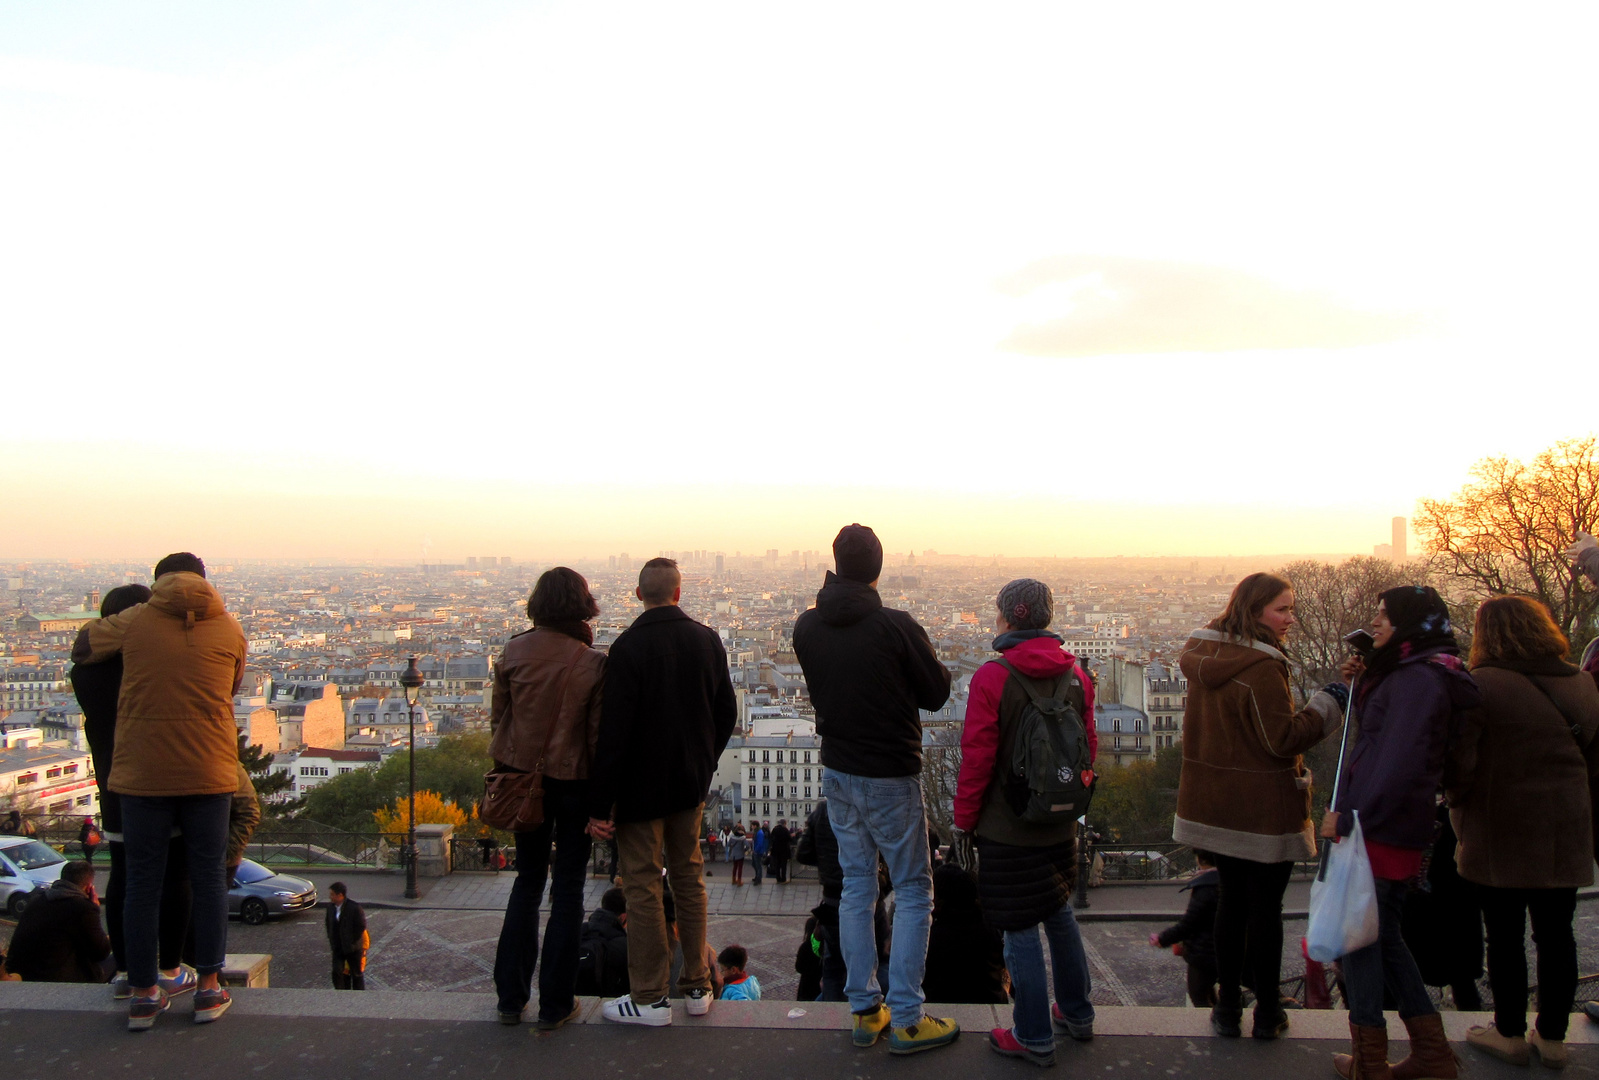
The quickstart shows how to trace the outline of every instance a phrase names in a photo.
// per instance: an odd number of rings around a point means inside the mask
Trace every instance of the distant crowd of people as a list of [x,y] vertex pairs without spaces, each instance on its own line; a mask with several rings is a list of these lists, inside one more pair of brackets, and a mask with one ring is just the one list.
[[[1342,1077],[1454,1077],[1459,1073],[1427,985],[1450,985],[1461,1007],[1480,1005],[1475,985],[1485,952],[1495,1015],[1467,1041],[1499,1059],[1559,1066],[1576,986],[1576,889],[1592,884],[1599,782],[1599,639],[1575,666],[1551,613],[1535,599],[1511,595],[1483,601],[1476,611],[1469,655],[1462,657],[1445,600],[1430,586],[1404,586],[1383,593],[1341,676],[1297,706],[1285,651],[1296,602],[1286,579],[1253,573],[1236,585],[1224,612],[1190,637],[1178,662],[1189,686],[1173,837],[1196,852],[1185,918],[1149,941],[1181,950],[1189,991],[1220,1037],[1242,1036],[1246,992],[1254,1038],[1278,1037],[1290,1023],[1279,994],[1284,896],[1293,866],[1359,829],[1375,883],[1378,938],[1335,965],[1349,1007],[1351,1050],[1333,1061]],[[1036,1065],[1053,1065],[1058,1036],[1087,1041],[1095,1034],[1086,952],[1071,907],[1082,808],[1093,790],[1095,681],[1050,628],[1054,596],[1044,583],[1012,580],[997,593],[994,651],[971,680],[947,861],[928,827],[919,712],[942,708],[952,685],[949,671],[910,614],[885,607],[877,591],[883,546],[869,527],[841,529],[833,544],[834,566],[792,637],[817,715],[824,797],[805,823],[740,823],[702,837],[735,886],[787,881],[790,859],[817,867],[822,901],[810,913],[794,959],[801,998],[849,1002],[854,1045],[911,1054],[949,1045],[961,1032],[954,1020],[926,1014],[924,1001],[1011,1003],[1011,1024],[988,1032],[988,1046]],[[601,994],[607,1021],[665,1027],[674,1009],[703,1018],[716,1000],[760,999],[747,949],[707,944],[706,864],[701,852],[704,800],[737,707],[720,636],[679,607],[683,580],[673,560],[652,558],[637,582],[644,610],[605,654],[592,647],[598,605],[581,575],[563,566],[544,572],[526,604],[534,629],[511,638],[494,668],[491,751],[497,772],[536,773],[543,783],[541,821],[516,832],[513,882],[492,973],[501,1021],[519,1024],[537,983],[536,1025],[554,1031],[577,1015],[579,994]],[[101,786],[111,872],[103,914],[88,860],[64,869],[43,903],[31,905],[13,938],[9,969],[25,978],[119,979],[130,1029],[149,1028],[176,994],[193,991],[198,1022],[214,1020],[231,1004],[219,982],[226,937],[226,887],[260,811],[237,756],[231,700],[244,670],[244,636],[206,579],[202,561],[187,553],[157,565],[154,587],[124,586],[108,595],[72,653]],[[368,936],[364,914],[340,883],[325,916],[336,987],[363,987]],[[1354,719],[1357,734],[1347,749],[1335,801],[1318,824],[1302,755]],[[616,883],[585,921],[583,893],[593,842],[611,844]],[[1527,971],[1521,943],[1529,917],[1537,946],[1539,1004],[1534,1026],[1526,1025]],[[1384,1005],[1395,1006],[1410,1036],[1410,1057],[1390,1065]],[[1567,554],[1598,585],[1599,543],[1582,533]],[[550,917],[540,934],[540,901],[550,883]]]

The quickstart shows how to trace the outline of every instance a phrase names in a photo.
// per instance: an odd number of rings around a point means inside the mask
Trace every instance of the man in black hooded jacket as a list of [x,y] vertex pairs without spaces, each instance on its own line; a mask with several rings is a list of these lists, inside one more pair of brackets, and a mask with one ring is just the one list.
[[[793,642],[816,712],[824,775],[823,786],[845,880],[839,910],[839,939],[848,971],[846,990],[854,1017],[854,1042],[870,1047],[892,1021],[890,1051],[907,1054],[948,1044],[960,1033],[954,1021],[924,1016],[921,993],[932,905],[926,817],[920,780],[922,731],[919,709],[938,710],[947,700],[952,680],[922,627],[906,612],[885,608],[876,588],[882,565],[882,546],[870,528],[854,523],[841,530],[833,544],[835,571],[827,573],[815,607],[798,617]],[[885,859],[896,898],[887,1001],[881,991],[873,926],[879,854]]]

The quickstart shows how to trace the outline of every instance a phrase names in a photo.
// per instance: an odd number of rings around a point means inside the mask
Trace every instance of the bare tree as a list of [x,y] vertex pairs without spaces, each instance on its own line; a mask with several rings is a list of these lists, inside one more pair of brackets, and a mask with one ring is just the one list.
[[1465,597],[1475,602],[1496,595],[1519,593],[1535,596],[1547,606],[1572,642],[1574,658],[1593,635],[1592,620],[1599,607],[1599,592],[1571,567],[1563,552],[1578,530],[1593,533],[1599,517],[1599,435],[1561,441],[1526,463],[1501,456],[1485,459],[1473,467],[1470,481],[1451,498],[1419,501],[1414,525],[1438,572],[1452,579]]
[[1292,661],[1291,677],[1301,700],[1306,700],[1322,686],[1339,678],[1338,667],[1349,654],[1342,636],[1371,622],[1381,592],[1406,584],[1426,584],[1424,569],[1373,557],[1354,557],[1337,564],[1309,560],[1294,562],[1277,571],[1292,583],[1295,593],[1297,622],[1290,636],[1288,648]]
[[930,727],[924,730],[922,776],[926,811],[930,822],[946,841],[954,835],[953,804],[961,762],[960,729],[951,727]]

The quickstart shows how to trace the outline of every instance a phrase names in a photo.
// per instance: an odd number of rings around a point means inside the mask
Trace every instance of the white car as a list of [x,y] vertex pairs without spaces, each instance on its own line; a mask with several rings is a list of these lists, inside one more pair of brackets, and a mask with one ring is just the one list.
[[34,839],[18,836],[0,836],[0,904],[8,914],[15,916],[20,914],[34,890],[47,887],[58,879],[62,868],[68,860],[56,850]]

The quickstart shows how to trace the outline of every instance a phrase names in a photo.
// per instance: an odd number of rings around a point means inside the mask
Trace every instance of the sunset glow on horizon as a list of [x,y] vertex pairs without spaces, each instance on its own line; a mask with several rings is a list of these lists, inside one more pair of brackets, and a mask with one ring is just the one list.
[[193,2],[15,6],[0,15],[0,127],[6,134],[0,337],[6,372],[0,559],[123,558],[186,548],[236,557],[413,561],[487,553],[545,561],[665,550],[825,549],[842,523],[872,523],[890,550],[1041,557],[1369,552],[1421,498],[1449,495],[1487,455],[1524,456],[1597,429],[1593,390],[1596,217],[1585,140],[1599,95],[1574,8],[1476,14],[1446,5],[1346,5],[1334,15],[1273,5],[996,4],[980,11],[901,4],[766,9],[732,4],[489,3],[451,6],[301,1],[254,8]]

